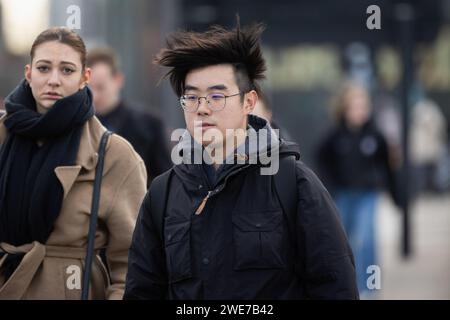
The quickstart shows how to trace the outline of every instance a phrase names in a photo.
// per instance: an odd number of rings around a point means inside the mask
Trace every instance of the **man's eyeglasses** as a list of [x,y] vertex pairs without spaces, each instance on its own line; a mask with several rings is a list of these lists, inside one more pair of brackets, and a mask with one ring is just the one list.
[[239,95],[240,93],[233,94],[228,96],[220,93],[212,93],[204,97],[200,97],[196,95],[192,94],[187,94],[180,97],[180,103],[183,109],[188,112],[196,112],[200,104],[200,99],[205,99],[207,103],[208,108],[213,111],[219,111],[223,109],[226,105],[226,98],[233,97]]

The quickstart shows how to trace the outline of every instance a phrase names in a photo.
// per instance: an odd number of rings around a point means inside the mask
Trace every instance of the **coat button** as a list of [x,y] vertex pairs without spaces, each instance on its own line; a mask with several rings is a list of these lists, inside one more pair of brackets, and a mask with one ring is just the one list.
[[204,265],[208,265],[210,261],[209,260],[208,258],[204,258],[203,257],[202,262]]
[[198,188],[199,190],[203,188],[203,185],[199,184],[201,185],[198,185]]
[[258,228],[262,227],[261,226],[261,223],[257,223],[256,226]]

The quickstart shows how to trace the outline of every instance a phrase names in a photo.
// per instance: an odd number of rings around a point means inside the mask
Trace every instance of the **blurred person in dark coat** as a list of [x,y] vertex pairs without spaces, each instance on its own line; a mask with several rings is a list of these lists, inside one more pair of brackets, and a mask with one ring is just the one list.
[[363,297],[369,290],[366,283],[368,277],[367,268],[377,263],[375,248],[375,219],[376,207],[380,191],[388,186],[395,200],[397,198],[393,181],[393,176],[389,162],[388,146],[386,140],[373,123],[371,113],[371,106],[369,94],[363,86],[356,83],[345,83],[337,96],[336,103],[336,112],[338,123],[329,133],[321,144],[319,150],[319,164],[322,178],[328,188],[332,191],[352,248],[355,255],[359,291]]
[[264,119],[267,120],[272,128],[279,130],[279,137],[285,140],[289,141],[293,141],[292,137],[284,127],[280,127],[278,123],[274,121],[272,108],[268,98],[264,93],[260,93],[259,98],[252,113],[252,114]]
[[144,160],[148,175],[148,182],[171,167],[171,161],[169,156],[168,141],[162,121],[158,118],[152,115],[133,108],[121,98],[120,93],[124,85],[124,75],[120,72],[118,59],[114,51],[109,48],[99,48],[89,51],[87,59],[87,65],[92,69],[92,75],[90,86],[93,93],[96,114],[100,121],[110,130],[120,135],[130,142],[135,149]]

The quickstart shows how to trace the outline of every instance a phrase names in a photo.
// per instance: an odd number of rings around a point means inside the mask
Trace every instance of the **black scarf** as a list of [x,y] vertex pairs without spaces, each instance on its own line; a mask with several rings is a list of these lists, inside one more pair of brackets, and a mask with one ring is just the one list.
[[[7,139],[1,147],[0,154],[0,242],[6,242],[16,246],[37,241],[45,244],[52,231],[54,223],[60,213],[63,197],[63,189],[54,171],[57,166],[74,166],[77,157],[83,125],[94,115],[91,92],[87,87],[72,95],[59,100],[45,114],[41,114],[36,111],[36,103],[32,95],[31,89],[25,80],[5,99],[5,105],[8,116],[4,123],[8,131]],[[44,143],[38,147],[37,141]]]

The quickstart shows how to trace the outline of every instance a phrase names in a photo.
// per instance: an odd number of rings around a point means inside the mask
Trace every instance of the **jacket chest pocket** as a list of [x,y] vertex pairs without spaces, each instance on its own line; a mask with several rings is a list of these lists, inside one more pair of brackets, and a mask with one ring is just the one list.
[[169,282],[172,283],[180,281],[192,277],[191,266],[190,243],[190,233],[191,221],[173,221],[166,219],[164,229],[166,260],[169,276]]
[[281,210],[274,210],[255,213],[241,213],[235,212],[232,217],[233,225],[234,266],[234,270],[257,269],[273,269],[284,268],[286,264],[283,243],[283,215]]

